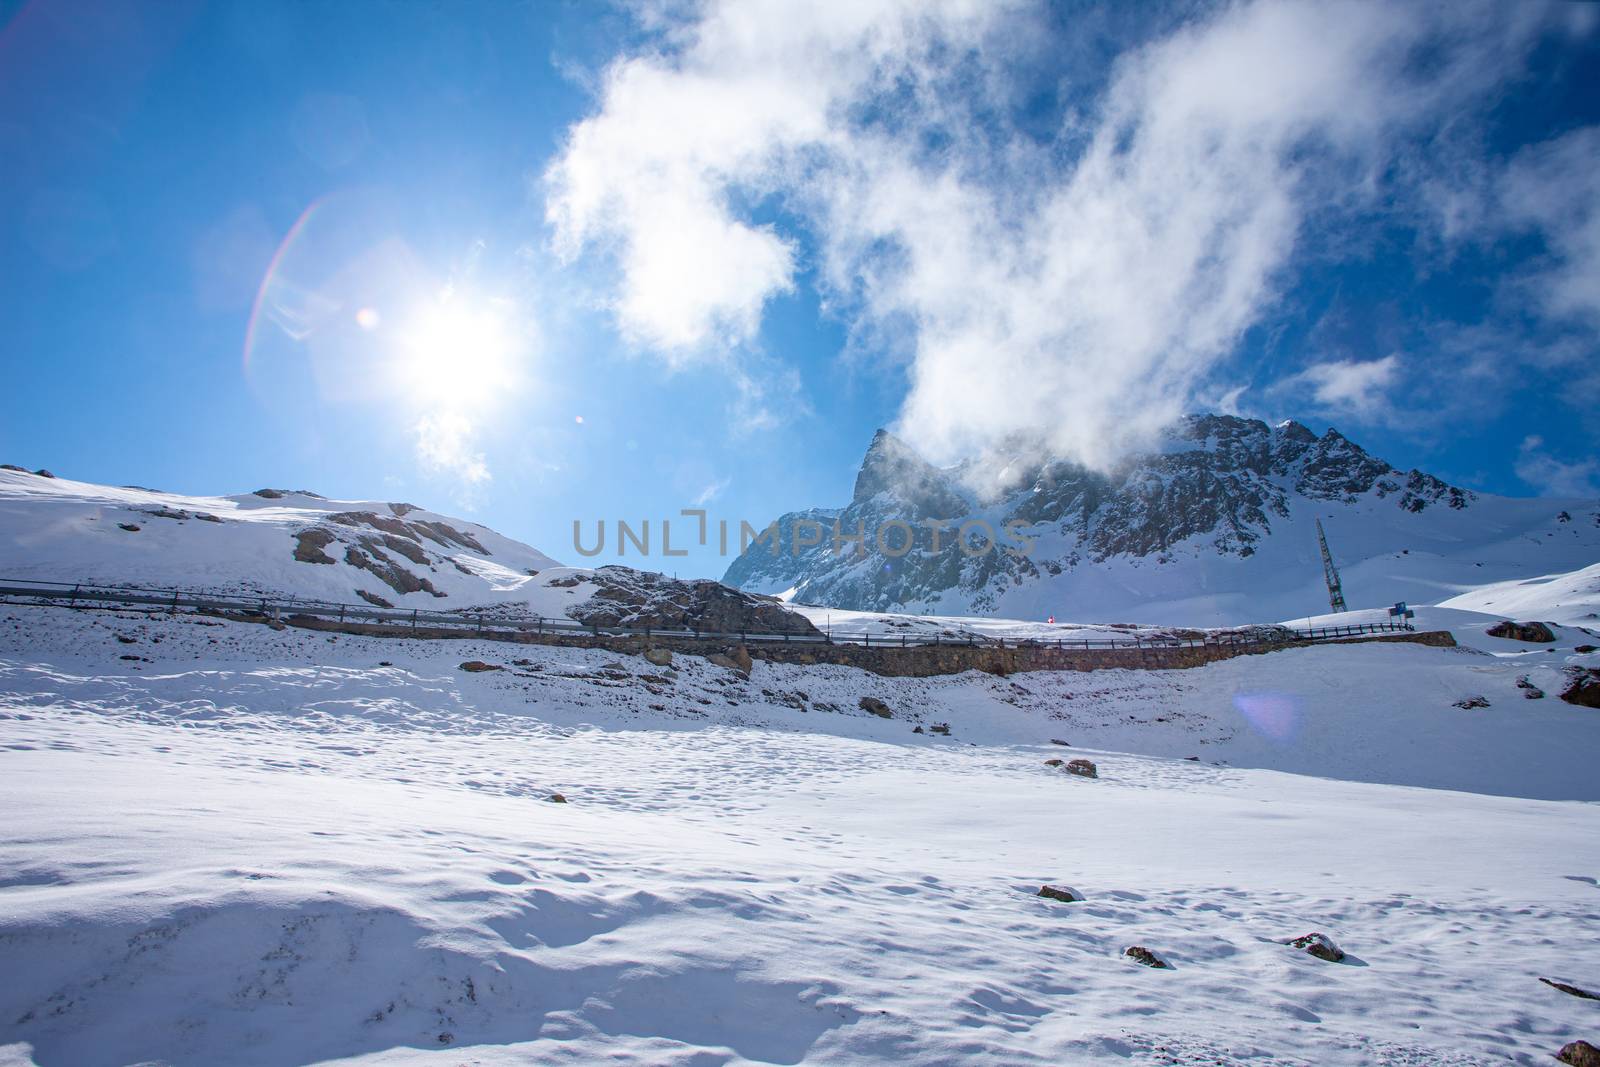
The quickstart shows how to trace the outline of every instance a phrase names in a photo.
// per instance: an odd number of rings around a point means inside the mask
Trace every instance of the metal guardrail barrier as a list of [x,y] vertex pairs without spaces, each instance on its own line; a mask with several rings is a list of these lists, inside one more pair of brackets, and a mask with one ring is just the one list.
[[[309,616],[347,624],[367,624],[460,631],[464,636],[503,633],[630,638],[818,644],[852,644],[867,647],[902,647],[947,646],[1076,650],[1229,647],[1281,643],[1283,638],[1239,632],[1210,633],[1198,639],[1156,635],[1128,639],[1064,638],[1008,638],[970,634],[898,634],[831,631],[818,635],[780,632],[723,632],[620,625],[589,625],[569,619],[500,617],[481,611],[430,612],[286,597],[195,594],[175,590],[0,579],[0,601],[25,602],[66,607],[127,605],[162,611],[228,612],[274,618]],[[1413,625],[1387,622],[1289,630],[1300,641],[1321,641],[1378,633],[1413,631]]]

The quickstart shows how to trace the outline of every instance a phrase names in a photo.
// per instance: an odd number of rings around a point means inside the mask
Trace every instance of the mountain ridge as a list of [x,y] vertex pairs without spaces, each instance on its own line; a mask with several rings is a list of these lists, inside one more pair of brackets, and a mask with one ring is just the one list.
[[[1594,502],[1510,498],[1475,493],[1418,469],[1398,470],[1333,428],[1319,436],[1294,419],[1275,424],[1229,415],[1192,415],[1175,424],[1153,450],[1129,457],[1108,472],[1019,450],[1004,460],[935,468],[887,430],[874,434],[847,506],[788,513],[779,519],[778,553],[755,543],[731,563],[722,580],[741,588],[851,610],[1108,619],[1140,612],[1142,620],[1199,625],[1286,617],[1326,609],[1311,520],[1323,517],[1337,558],[1351,571],[1358,600],[1371,606],[1390,598],[1430,603],[1483,583],[1584,566],[1600,558],[1600,507]],[[996,550],[970,554],[950,547],[962,523],[977,523],[975,548],[986,530],[995,533]],[[809,520],[826,526],[822,544],[795,546],[792,525]],[[867,537],[834,553],[833,525],[846,537],[864,528]],[[885,553],[872,534],[887,524],[894,530]],[[913,527],[912,550],[895,556],[907,536],[899,523]],[[934,526],[952,524],[936,552]],[[1507,538],[1526,542],[1524,551],[1505,550]]]

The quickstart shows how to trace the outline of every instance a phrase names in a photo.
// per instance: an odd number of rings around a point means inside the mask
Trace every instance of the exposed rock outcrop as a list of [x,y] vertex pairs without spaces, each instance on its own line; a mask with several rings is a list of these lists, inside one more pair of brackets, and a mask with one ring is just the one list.
[[759,633],[788,633],[800,637],[821,638],[821,634],[806,618],[785,608],[776,598],[746,593],[710,580],[683,580],[621,566],[605,566],[588,576],[596,587],[591,597],[568,613],[584,625],[642,627],[728,634]]

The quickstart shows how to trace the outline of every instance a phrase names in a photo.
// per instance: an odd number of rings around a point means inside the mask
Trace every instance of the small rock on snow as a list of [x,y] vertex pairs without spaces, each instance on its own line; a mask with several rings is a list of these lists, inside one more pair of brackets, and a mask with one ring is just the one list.
[[1345,953],[1328,937],[1318,932],[1314,932],[1290,940],[1285,944],[1301,950],[1314,957],[1329,962],[1341,962],[1345,957]]
[[1125,949],[1124,955],[1148,967],[1159,969],[1171,969],[1171,965],[1154,952],[1143,946],[1133,945]]
[[1540,981],[1558,990],[1576,997],[1600,1001],[1600,994],[1595,993],[1566,983],[1541,976]]

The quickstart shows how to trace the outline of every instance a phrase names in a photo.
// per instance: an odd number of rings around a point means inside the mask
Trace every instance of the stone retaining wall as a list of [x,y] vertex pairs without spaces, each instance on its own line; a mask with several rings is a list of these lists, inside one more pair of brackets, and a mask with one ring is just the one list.
[[[1367,635],[1336,640],[1130,648],[1005,647],[946,645],[902,647],[871,647],[847,644],[752,642],[744,646],[752,658],[803,665],[827,663],[851,666],[884,676],[935,676],[974,670],[1001,675],[1033,671],[1089,671],[1103,669],[1186,669],[1239,656],[1321,645],[1383,642],[1420,644],[1435,647],[1456,647],[1456,642],[1448,630]],[[734,652],[738,645],[704,640],[638,636],[616,637],[575,634],[547,634],[486,631],[480,636],[462,630],[346,623],[310,616],[290,616],[282,622],[301,628],[369,636],[443,640],[481,639],[518,643],[605,649],[625,654],[638,654],[651,647],[671,649],[675,654],[704,655]]]

